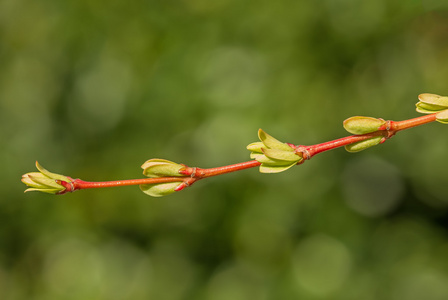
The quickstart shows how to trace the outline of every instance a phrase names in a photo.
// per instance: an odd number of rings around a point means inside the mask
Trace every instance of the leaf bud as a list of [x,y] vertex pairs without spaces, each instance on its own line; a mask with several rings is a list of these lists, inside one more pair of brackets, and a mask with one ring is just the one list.
[[178,172],[186,166],[163,159],[150,159],[141,166],[143,170],[143,174],[148,177],[154,178],[157,177],[185,176]]
[[295,165],[303,159],[301,155],[297,153],[293,147],[285,143],[279,141],[260,129],[259,128],[258,135],[261,142],[250,143],[246,148],[251,151],[250,157],[261,163],[260,168],[260,173],[276,173],[281,172]]
[[71,183],[72,179],[63,175],[52,173],[44,168],[36,161],[36,167],[40,172],[33,172],[27,173],[23,175],[21,181],[25,184],[31,188],[26,189],[25,192],[34,191],[38,191],[53,194],[57,194],[67,190],[63,183]]
[[346,145],[345,148],[347,151],[352,153],[357,152],[364,150],[368,148],[379,144],[383,138],[383,136],[376,136],[369,139],[362,141],[357,142],[349,145]]
[[354,116],[356,117],[351,117],[345,120],[343,123],[344,128],[349,132],[356,135],[360,135],[369,133],[377,131],[382,125],[386,124],[386,120],[369,117],[359,116]]
[[435,105],[448,107],[448,97],[434,94],[424,93],[425,94],[420,94],[418,97],[420,101],[421,102]]
[[429,114],[436,113],[440,111],[444,110],[448,108],[448,97],[446,97],[434,94],[424,93],[425,94],[420,94],[418,97],[420,101],[416,104],[416,111],[420,113]]
[[183,183],[181,182],[169,182],[167,183],[146,184],[141,184],[140,187],[141,190],[148,195],[155,197],[160,197],[168,195],[175,192],[177,187]]

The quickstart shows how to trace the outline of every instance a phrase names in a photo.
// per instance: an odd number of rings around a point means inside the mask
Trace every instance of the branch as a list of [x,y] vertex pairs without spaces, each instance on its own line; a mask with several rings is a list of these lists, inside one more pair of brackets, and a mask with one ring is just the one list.
[[96,182],[91,182],[49,172],[36,161],[36,166],[39,172],[31,172],[22,176],[22,180],[29,188],[24,192],[33,191],[39,191],[54,194],[62,194],[84,189],[113,187],[133,185],[139,185],[143,192],[152,196],[159,197],[183,190],[197,181],[205,178],[243,170],[258,166],[261,173],[276,173],[284,171],[295,165],[301,164],[310,159],[317,154],[344,146],[348,152],[357,152],[385,142],[400,131],[436,121],[444,124],[448,124],[448,98],[432,94],[421,94],[417,105],[417,111],[428,115],[401,121],[386,121],[382,119],[367,117],[352,117],[345,120],[343,124],[345,129],[354,135],[345,137],[315,145],[307,146],[280,142],[260,129],[258,133],[260,141],[248,145],[247,149],[251,151],[250,161],[220,167],[204,169],[196,167],[190,167],[162,159],[151,159],[142,164],[143,174],[149,178]]

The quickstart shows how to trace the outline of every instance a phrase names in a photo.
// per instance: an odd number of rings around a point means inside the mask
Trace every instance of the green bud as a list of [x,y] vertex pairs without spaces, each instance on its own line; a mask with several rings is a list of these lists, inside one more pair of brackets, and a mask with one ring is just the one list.
[[348,152],[358,152],[366,149],[373,146],[378,145],[381,141],[383,137],[384,136],[376,136],[369,139],[351,144],[350,145],[346,145],[345,148]]
[[443,111],[442,111],[438,113],[437,112],[436,119],[437,121],[443,124],[448,124],[448,109]]
[[444,110],[448,108],[448,97],[444,97],[439,95],[426,93],[424,94],[420,94],[418,97],[420,101],[416,105],[416,111],[420,113],[429,114],[437,113],[438,112]]
[[386,122],[385,120],[370,117],[356,116],[346,119],[343,123],[344,128],[349,132],[356,135],[360,135],[369,133],[377,131],[379,127],[387,123]]
[[147,184],[142,184],[140,185],[140,189],[145,193],[151,196],[156,197],[160,197],[168,195],[176,191],[174,190],[183,182],[171,182],[167,183]]
[[21,181],[25,184],[31,188],[26,189],[25,192],[34,191],[38,191],[53,194],[57,194],[67,189],[59,182],[63,181],[68,183],[71,182],[71,179],[65,176],[58,174],[52,173],[44,168],[36,161],[36,167],[40,172],[31,172],[23,175]]
[[144,163],[141,167],[143,168],[143,173],[145,176],[153,178],[158,177],[184,176],[178,172],[185,167],[184,166],[167,160],[161,159],[150,159]]
[[424,93],[425,94],[420,94],[418,97],[421,103],[422,102],[428,104],[436,105],[439,106],[448,107],[448,97],[438,95],[434,94]]
[[418,102],[416,105],[416,111],[420,113],[429,114],[437,113],[438,112],[447,108],[447,107],[437,105],[429,104],[421,102]]
[[251,151],[250,157],[261,163],[260,170],[261,173],[276,173],[281,172],[295,165],[303,159],[299,154],[295,153],[295,149],[285,143],[279,141],[260,129],[258,135],[261,142],[250,143],[246,148]]

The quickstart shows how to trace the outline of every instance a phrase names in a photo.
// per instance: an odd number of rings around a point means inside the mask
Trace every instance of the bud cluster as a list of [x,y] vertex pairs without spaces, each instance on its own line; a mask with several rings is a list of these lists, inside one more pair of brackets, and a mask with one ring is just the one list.
[[250,157],[261,163],[260,168],[260,173],[278,173],[286,170],[290,168],[303,160],[303,157],[296,153],[294,148],[285,143],[279,141],[268,134],[261,129],[259,129],[258,134],[260,142],[251,143],[246,148],[251,151]]
[[[186,169],[184,165],[179,164],[163,159],[150,159],[141,166],[143,170],[143,174],[148,177],[152,178],[169,177],[186,177],[179,172],[184,169]],[[151,196],[156,197],[161,197],[172,193],[183,183],[180,181],[171,182],[150,184],[141,184],[140,189],[145,193]]]
[[441,123],[448,124],[448,97],[446,97],[434,94],[425,93],[418,96],[419,101],[416,105],[416,111],[422,113],[427,114],[431,114],[436,113],[436,120]]
[[[356,135],[361,135],[370,133],[378,131],[380,127],[386,124],[385,120],[378,118],[360,116],[357,116],[346,119],[343,123],[344,128],[349,132]],[[379,144],[383,138],[382,136],[374,136],[366,140],[361,141],[345,146],[345,149],[349,152],[358,152]]]
[[68,177],[58,174],[52,173],[44,168],[36,161],[36,167],[40,172],[33,172],[27,173],[23,175],[21,181],[25,184],[31,188],[26,189],[25,192],[34,191],[38,191],[46,193],[55,194],[59,194],[65,191],[66,189],[64,185],[70,184],[72,180]]

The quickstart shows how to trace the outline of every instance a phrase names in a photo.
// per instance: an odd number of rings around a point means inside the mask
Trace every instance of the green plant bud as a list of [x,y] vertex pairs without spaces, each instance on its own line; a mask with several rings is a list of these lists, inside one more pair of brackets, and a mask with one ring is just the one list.
[[53,194],[55,194],[66,189],[63,186],[58,184],[55,179],[51,179],[40,173],[28,173],[22,176],[22,182],[31,188],[26,189],[25,192],[34,191],[38,191]]
[[448,97],[438,95],[434,94],[425,93],[419,95],[418,98],[420,101],[421,102],[428,104],[445,107],[448,107]]
[[343,123],[344,128],[349,132],[356,135],[360,135],[369,133],[377,131],[379,127],[387,123],[386,122],[385,120],[370,117],[356,116],[355,117],[351,117],[345,120]]
[[447,107],[437,105],[429,104],[421,102],[418,102],[416,105],[416,111],[420,113],[429,114],[431,114],[439,112],[439,111],[447,109]]
[[168,195],[175,192],[175,189],[183,182],[171,182],[167,183],[149,184],[141,184],[140,187],[141,190],[148,195],[155,197],[160,197]]
[[303,159],[300,155],[295,153],[295,149],[287,144],[279,141],[268,134],[261,129],[259,129],[258,136],[261,142],[250,143],[246,148],[251,151],[250,158],[256,160],[261,163],[259,170],[262,173],[278,173],[288,169],[295,165]]
[[143,170],[143,174],[148,177],[154,178],[159,177],[184,176],[178,172],[185,166],[167,160],[161,159],[150,159],[141,166]]
[[448,124],[448,109],[443,111],[442,111],[438,113],[437,112],[436,119],[437,121],[443,124]]
[[25,184],[31,188],[26,189],[25,192],[34,191],[38,191],[52,194],[56,194],[65,190],[65,187],[58,182],[62,181],[67,182],[71,182],[71,179],[65,176],[58,174],[52,173],[44,168],[36,161],[36,168],[41,172],[31,172],[23,175],[21,181]]
[[418,97],[420,101],[416,105],[416,111],[420,113],[429,114],[431,114],[439,112],[448,108],[448,97],[444,97],[439,95],[426,93],[424,94],[420,94]]
[[258,134],[260,141],[266,146],[265,148],[282,150],[286,151],[295,152],[293,151],[295,150],[285,143],[283,143],[274,138],[265,132],[261,129],[259,129]]
[[383,137],[381,136],[377,136],[366,140],[358,142],[348,145],[345,146],[345,149],[349,152],[358,152],[366,149],[373,146],[378,145],[381,141]]

